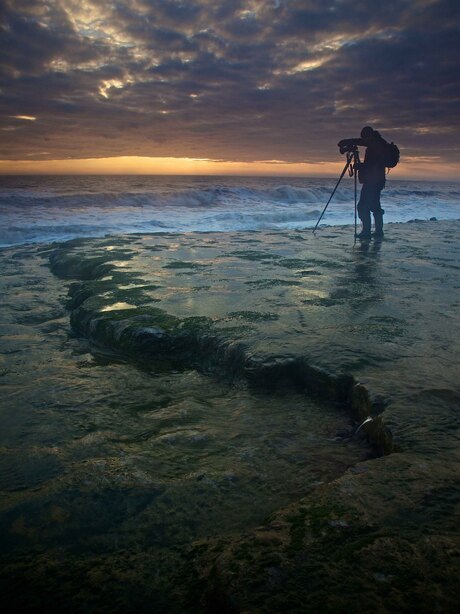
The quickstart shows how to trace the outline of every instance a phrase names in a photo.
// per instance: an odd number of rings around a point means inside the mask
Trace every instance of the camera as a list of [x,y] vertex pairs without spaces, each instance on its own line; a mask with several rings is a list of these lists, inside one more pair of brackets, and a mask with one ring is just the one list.
[[358,143],[359,139],[342,139],[338,144],[339,149],[341,154],[356,152],[358,149]]

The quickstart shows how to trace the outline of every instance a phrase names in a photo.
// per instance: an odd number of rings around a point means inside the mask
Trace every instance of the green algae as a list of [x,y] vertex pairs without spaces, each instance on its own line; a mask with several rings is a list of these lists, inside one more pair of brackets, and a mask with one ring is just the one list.
[[273,287],[282,286],[301,286],[301,282],[293,280],[275,279],[259,279],[261,280],[250,281],[244,282],[249,286],[257,288],[265,289]]
[[297,271],[297,274],[302,277],[313,276],[321,276],[322,273],[321,272],[314,269],[306,269],[308,270],[303,270]]
[[222,257],[238,258],[243,260],[247,260],[251,262],[259,262],[263,264],[266,261],[278,260],[281,257],[275,253],[253,250],[238,250],[223,254]]
[[326,307],[332,307],[337,305],[341,303],[341,301],[330,297],[312,297],[314,298],[302,299],[302,303],[313,306]]
[[186,269],[201,270],[206,268],[210,264],[205,264],[192,261],[187,262],[183,261],[174,261],[163,265],[163,269]]
[[97,278],[110,273],[113,269],[113,266],[109,264],[105,256],[93,257],[84,260],[79,256],[57,251],[51,254],[50,260],[54,273],[64,278],[79,278],[83,280],[88,280]]
[[279,315],[272,313],[264,313],[252,311],[236,311],[234,312],[229,312],[227,316],[231,319],[243,319],[251,322],[264,321],[275,321],[279,319]]
[[293,258],[285,258],[277,262],[277,265],[285,268],[297,270],[302,269],[311,265],[311,261],[305,259]]
[[[348,612],[361,612],[365,604],[391,611],[411,612],[415,600],[419,609],[428,613],[436,604],[442,603],[443,611],[453,611],[456,591],[455,557],[439,539],[429,545],[424,540],[409,536],[403,519],[396,530],[365,522],[358,509],[330,499],[328,489],[324,489],[319,501],[304,500],[291,509],[276,514],[257,530],[257,539],[253,534],[226,545],[219,557],[219,572],[210,591],[218,590],[232,599],[237,611],[257,610],[262,612],[273,613],[281,611]],[[430,573],[423,561],[433,556],[436,551],[438,564],[442,561],[446,572],[442,579]],[[206,553],[200,553],[201,560],[206,560]],[[430,589],[425,580],[430,576]],[[439,587],[441,583],[444,588],[440,594]]]

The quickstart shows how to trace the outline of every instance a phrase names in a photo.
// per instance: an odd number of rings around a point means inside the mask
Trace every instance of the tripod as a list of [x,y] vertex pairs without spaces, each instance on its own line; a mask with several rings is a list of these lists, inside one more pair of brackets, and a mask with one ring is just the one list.
[[357,167],[360,162],[358,147],[355,145],[346,153],[347,161],[343,170],[335,186],[333,191],[320,216],[312,232],[315,233],[320,222],[336,191],[343,177],[348,169],[350,178],[354,176],[354,222],[355,230],[354,234],[356,240],[357,230]]

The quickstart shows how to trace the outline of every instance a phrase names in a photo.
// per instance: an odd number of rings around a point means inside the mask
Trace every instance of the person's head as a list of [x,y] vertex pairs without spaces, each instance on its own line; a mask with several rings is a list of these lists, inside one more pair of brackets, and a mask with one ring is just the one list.
[[361,131],[361,138],[366,140],[370,139],[374,137],[374,130],[369,126],[365,126]]

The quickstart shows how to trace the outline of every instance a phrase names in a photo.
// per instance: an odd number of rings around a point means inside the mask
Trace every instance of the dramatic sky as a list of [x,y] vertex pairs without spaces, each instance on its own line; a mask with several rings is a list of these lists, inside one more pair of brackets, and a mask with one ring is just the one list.
[[340,138],[357,136],[362,125],[369,124],[400,146],[404,162],[395,171],[410,176],[456,177],[460,170],[460,0],[3,0],[0,12],[1,33],[0,132],[0,172],[43,171],[142,171],[254,172],[332,174],[344,165],[335,145]]

